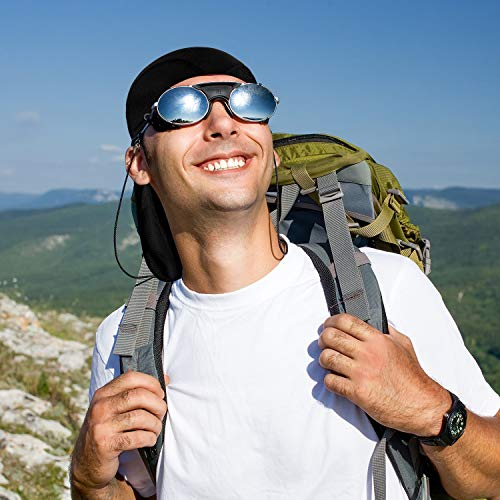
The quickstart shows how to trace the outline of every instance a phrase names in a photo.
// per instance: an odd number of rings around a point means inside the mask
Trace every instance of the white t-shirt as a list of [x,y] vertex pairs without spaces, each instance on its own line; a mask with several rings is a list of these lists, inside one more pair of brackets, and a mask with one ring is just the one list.
[[[164,369],[171,379],[167,391],[168,411],[165,440],[157,472],[157,498],[172,500],[197,499],[293,500],[372,499],[373,495],[370,460],[378,438],[364,412],[349,401],[328,391],[322,384],[326,371],[319,365],[317,339],[328,312],[319,276],[310,260],[300,248],[290,244],[287,256],[264,278],[236,292],[211,295],[194,293],[179,280],[173,285],[165,329]],[[411,338],[421,365],[430,376],[457,395],[471,411],[484,416],[495,416],[500,406],[500,398],[485,381],[475,361],[465,348],[458,329],[433,285],[410,259],[372,249],[364,249],[378,279],[390,324]],[[90,393],[119,375],[119,361],[112,351],[123,308],[108,317],[98,329],[94,354]],[[151,496],[156,492],[138,455],[136,451],[121,454],[120,471],[141,495]],[[387,459],[387,498],[405,500],[406,496],[391,464]]]

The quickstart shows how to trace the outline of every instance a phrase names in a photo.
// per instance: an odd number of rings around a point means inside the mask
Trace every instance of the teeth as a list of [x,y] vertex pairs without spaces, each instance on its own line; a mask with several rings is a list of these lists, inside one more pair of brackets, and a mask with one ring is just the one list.
[[240,168],[244,166],[246,162],[243,157],[238,157],[234,158],[224,159],[210,163],[203,167],[204,170],[213,172],[214,171],[233,169]]

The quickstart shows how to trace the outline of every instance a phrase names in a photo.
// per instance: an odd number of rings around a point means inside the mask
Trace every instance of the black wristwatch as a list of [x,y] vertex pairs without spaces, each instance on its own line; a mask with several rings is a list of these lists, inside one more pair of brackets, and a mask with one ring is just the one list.
[[432,437],[419,437],[419,442],[432,446],[451,446],[461,437],[465,430],[467,418],[467,412],[465,407],[455,394],[450,392],[452,400],[452,404],[449,410],[444,414],[442,426],[439,435]]

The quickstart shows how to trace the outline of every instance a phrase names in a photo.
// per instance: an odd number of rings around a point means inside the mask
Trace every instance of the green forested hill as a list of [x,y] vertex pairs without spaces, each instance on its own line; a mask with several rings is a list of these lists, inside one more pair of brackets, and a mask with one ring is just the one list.
[[[105,316],[125,301],[134,281],[121,273],[114,261],[112,236],[116,203],[99,205],[76,205],[62,208],[27,212],[4,212],[0,214],[0,290],[24,302],[44,308],[64,309],[76,313],[85,313],[96,316]],[[132,274],[136,274],[140,259],[140,251],[128,204],[122,210],[119,234],[122,262]]]
[[[124,276],[114,262],[112,239],[116,203],[98,205],[78,205],[56,209],[27,212],[0,212],[0,291],[37,307],[61,309],[103,317],[123,303],[128,296],[133,280]],[[430,277],[440,291],[463,333],[466,343],[482,366],[490,381],[500,393],[500,262],[497,255],[500,244],[500,204],[475,210],[452,211],[410,207],[411,218],[421,226],[423,234],[432,241],[432,272]],[[136,273],[140,259],[140,249],[127,204],[121,215],[119,238],[121,260],[129,271]]]
[[466,344],[488,375],[489,382],[500,392],[500,208],[500,204],[479,209],[459,211],[437,210],[413,207],[409,211],[412,219],[421,226],[422,233],[431,240],[432,270],[430,277],[441,293],[448,307],[459,326]]

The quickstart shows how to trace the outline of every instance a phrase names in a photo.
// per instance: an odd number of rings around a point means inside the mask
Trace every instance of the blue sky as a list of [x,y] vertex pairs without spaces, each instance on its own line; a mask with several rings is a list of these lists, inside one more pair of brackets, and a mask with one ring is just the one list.
[[3,4],[0,25],[0,117],[0,192],[41,192],[58,187],[119,189],[123,176],[123,152],[128,144],[123,107],[129,86],[138,72],[154,58],[182,46],[207,45],[225,49],[245,61],[259,78],[280,97],[281,104],[271,124],[274,131],[331,133],[364,147],[380,162],[392,168],[405,187],[443,187],[453,185],[500,188],[500,160],[497,151],[500,144],[500,3],[496,0],[466,1],[325,1],[309,2],[259,0],[221,3],[190,1],[36,1],[17,0]]

